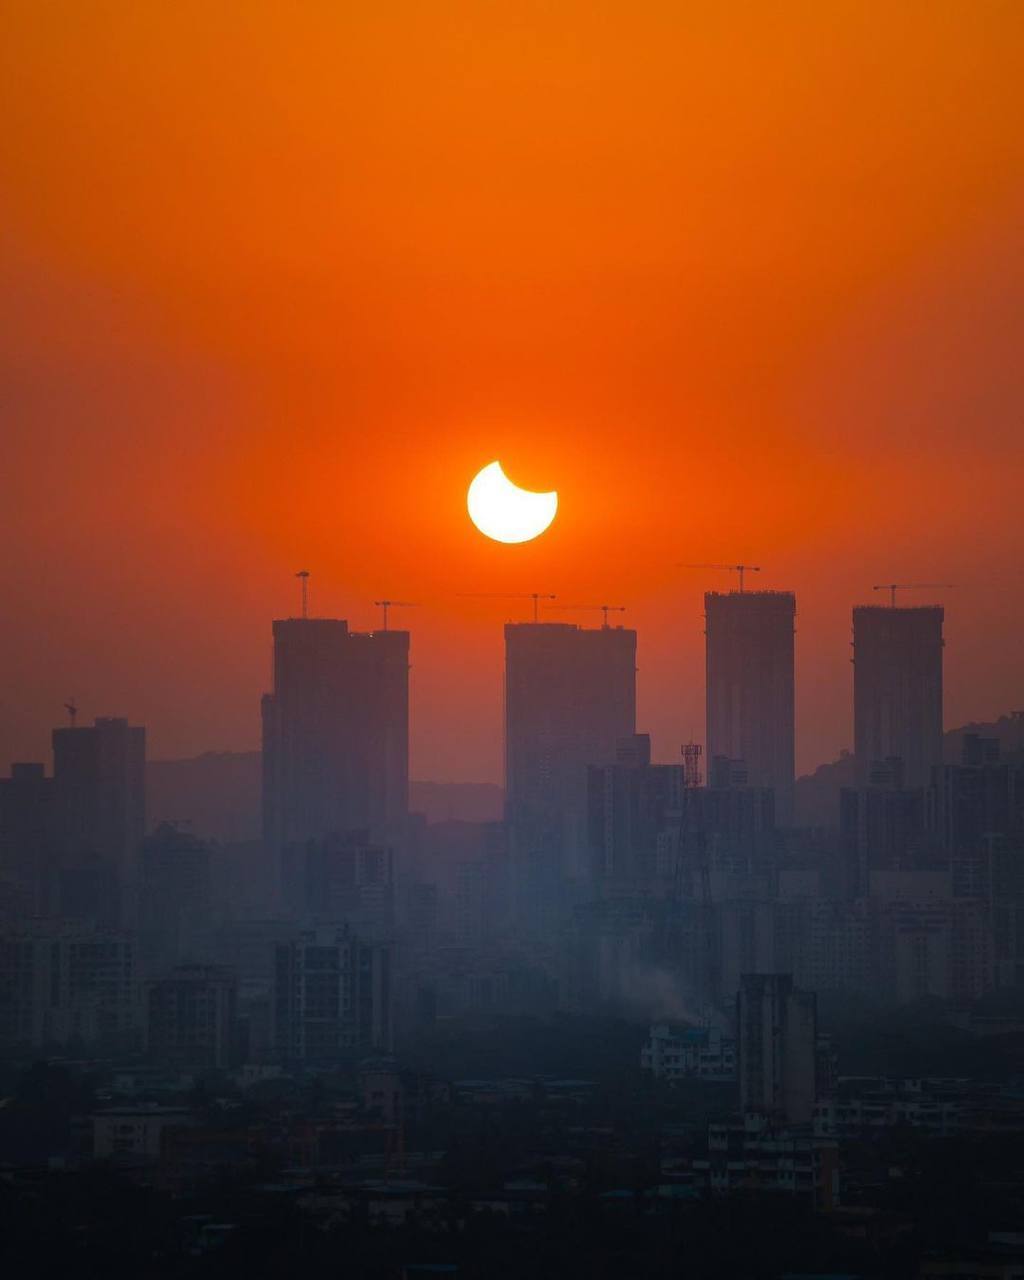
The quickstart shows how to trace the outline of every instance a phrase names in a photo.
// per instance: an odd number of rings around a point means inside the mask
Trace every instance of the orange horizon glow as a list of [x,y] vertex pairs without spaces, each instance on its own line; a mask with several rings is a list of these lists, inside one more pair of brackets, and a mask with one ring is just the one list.
[[[0,697],[0,761],[48,757],[48,733],[73,693],[84,715],[125,714],[148,726],[153,757],[256,747],[273,618],[296,611],[294,571],[309,567],[311,608],[371,629],[382,596],[419,601],[402,623],[412,631],[412,777],[498,780],[501,770],[501,625],[517,603],[465,598],[472,592],[556,592],[558,606],[615,599],[639,634],[639,724],[664,760],[703,731],[703,590],[730,585],[727,575],[680,570],[679,563],[751,561],[766,566],[757,585],[798,592],[798,764],[803,771],[851,745],[850,609],[882,581],[945,581],[947,724],[986,718],[1024,705],[1019,656],[1024,604],[1020,519],[1024,183],[1024,7],[1011,3],[767,5],[381,3],[369,7],[23,3],[8,10],[0,56],[3,323],[5,688]],[[481,538],[466,518],[466,484],[489,458],[514,459],[516,484],[559,495],[559,515],[540,539],[510,547]]]

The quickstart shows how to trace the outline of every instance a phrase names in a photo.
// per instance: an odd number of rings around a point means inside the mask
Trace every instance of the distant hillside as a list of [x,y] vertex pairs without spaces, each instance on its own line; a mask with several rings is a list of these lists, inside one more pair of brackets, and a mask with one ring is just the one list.
[[[261,760],[259,752],[213,752],[190,758],[147,763],[147,820],[150,827],[164,820],[188,821],[196,835],[227,842],[244,841],[259,838],[261,826]],[[428,822],[455,820],[480,822],[501,820],[503,810],[503,791],[498,785],[483,783],[442,783],[413,781],[410,785],[410,809],[425,814]]]
[[[855,785],[854,758],[852,753],[846,753],[837,760],[818,767],[813,774],[798,778],[795,785],[795,809],[797,824],[803,826],[838,826],[839,795],[841,788]],[[944,736],[944,759],[948,764],[960,761],[963,736],[968,733],[999,738],[1004,753],[1024,749],[1024,720],[1010,716],[1004,716],[994,722],[975,722],[947,731]]]

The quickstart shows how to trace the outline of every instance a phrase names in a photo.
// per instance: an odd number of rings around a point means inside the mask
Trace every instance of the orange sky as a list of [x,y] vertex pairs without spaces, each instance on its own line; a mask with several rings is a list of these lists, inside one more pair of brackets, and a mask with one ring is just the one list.
[[[677,561],[755,560],[764,584],[798,591],[798,763],[806,768],[850,742],[849,608],[881,580],[946,580],[948,723],[1023,706],[1024,550],[1021,517],[1024,302],[1024,6],[1018,3],[601,3],[147,4],[9,3],[0,44],[0,216],[3,604],[0,759],[40,757],[71,693],[87,715],[121,712],[150,727],[152,756],[254,746],[269,667],[269,621],[295,605],[294,570],[309,567],[315,608],[370,627],[379,594],[413,599],[413,776],[499,777],[501,624],[516,602],[458,600],[456,592],[554,590],[564,602],[623,601],[640,633],[640,717],[662,759],[703,726],[701,590],[728,580],[676,568]],[[537,544],[489,544],[468,525],[463,492],[474,471],[496,456],[522,485],[561,491],[560,517]]]

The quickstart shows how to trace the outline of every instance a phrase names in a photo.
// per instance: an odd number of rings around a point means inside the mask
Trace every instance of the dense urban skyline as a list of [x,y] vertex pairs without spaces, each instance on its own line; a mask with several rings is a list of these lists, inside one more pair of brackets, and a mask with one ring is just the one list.
[[1024,542],[1020,514],[1024,453],[1024,4],[1019,0],[379,0],[15,1],[4,6],[0,52],[0,599],[0,1262],[13,1274],[327,1280],[723,1280],[1024,1277]]

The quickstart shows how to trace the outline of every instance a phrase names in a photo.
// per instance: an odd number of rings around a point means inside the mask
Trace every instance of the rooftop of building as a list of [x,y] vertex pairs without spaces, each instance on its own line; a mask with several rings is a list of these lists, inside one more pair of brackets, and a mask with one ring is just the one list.
[[944,613],[944,606],[940,604],[893,605],[887,604],[872,603],[855,605],[853,611],[855,615],[866,614],[877,615],[887,617]]
[[511,630],[540,633],[584,633],[590,635],[605,633],[636,634],[635,629],[616,624],[602,625],[587,627],[581,624],[557,621],[506,621],[505,626],[506,631]]
[[791,590],[775,589],[745,589],[741,591],[737,587],[727,591],[715,590],[708,590],[704,593],[706,597],[755,599],[762,598],[795,598],[795,592]]
[[275,636],[281,628],[290,631],[303,631],[310,635],[318,632],[325,635],[343,635],[350,638],[378,638],[384,636],[389,636],[409,638],[410,631],[394,627],[372,629],[361,631],[351,629],[347,619],[324,617],[289,617],[273,620],[272,626]]

